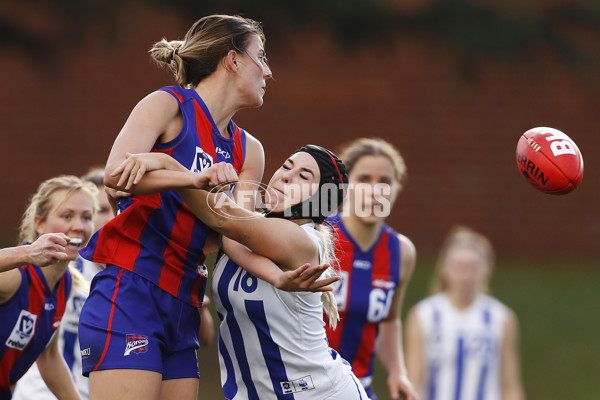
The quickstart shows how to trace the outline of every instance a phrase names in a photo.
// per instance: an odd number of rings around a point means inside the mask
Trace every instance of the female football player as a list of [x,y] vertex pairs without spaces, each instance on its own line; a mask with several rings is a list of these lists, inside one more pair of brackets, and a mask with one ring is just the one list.
[[402,348],[402,329],[400,314],[404,295],[415,266],[416,252],[413,243],[405,236],[398,233],[385,223],[398,194],[406,171],[404,162],[398,151],[389,143],[379,138],[359,138],[346,146],[340,155],[347,168],[350,188],[348,197],[341,212],[328,220],[334,226],[334,244],[342,278],[336,285],[335,292],[341,319],[336,330],[328,326],[327,333],[330,345],[351,363],[355,374],[359,377],[371,399],[377,398],[372,388],[375,353],[387,371],[387,384],[391,399],[399,399],[401,394],[407,400],[416,399],[415,391],[407,377]]
[[57,397],[63,399],[79,399],[70,371],[58,346],[58,335],[55,334],[61,322],[72,286],[85,286],[84,280],[72,263],[78,256],[78,251],[90,238],[94,229],[93,218],[97,208],[97,187],[74,176],[61,176],[44,181],[33,196],[21,223],[20,241],[34,244],[41,239],[46,240],[53,239],[56,247],[50,252],[59,251],[49,259],[34,257],[31,261],[41,265],[29,264],[0,273],[0,313],[3,322],[0,327],[0,399],[11,399],[10,387],[36,362],[42,377],[50,390]]
[[[120,198],[118,205],[120,213],[95,234],[81,254],[87,259],[108,266],[93,279],[90,295],[81,312],[79,334],[83,357],[83,372],[90,375],[90,394],[94,399],[150,399],[173,398],[196,400],[198,387],[198,364],[197,360],[199,312],[206,284],[205,245],[210,228],[193,214],[174,190],[157,193],[156,188],[167,189],[174,171],[158,170],[147,174],[136,184],[125,182],[134,196]],[[245,190],[245,181],[261,181],[264,167],[264,154],[260,142],[235,124],[231,119],[241,109],[262,106],[267,80],[272,76],[265,54],[265,38],[260,24],[250,19],[226,15],[212,15],[200,19],[191,27],[181,41],[159,41],[150,50],[153,60],[172,69],[178,85],[161,88],[142,99],[134,108],[114,143],[106,165],[105,185],[113,189],[120,189],[119,178],[109,174],[131,153],[155,151],[169,154],[180,162],[186,170],[203,175],[214,164],[225,162],[233,167],[241,179],[234,195]]]
[[450,232],[441,250],[434,279],[433,295],[421,301],[410,312],[407,324],[407,363],[409,375],[424,400],[471,398],[475,399],[522,400],[524,396],[521,380],[517,344],[518,329],[515,314],[498,300],[485,294],[494,262],[493,248],[487,238],[467,228],[458,227]]

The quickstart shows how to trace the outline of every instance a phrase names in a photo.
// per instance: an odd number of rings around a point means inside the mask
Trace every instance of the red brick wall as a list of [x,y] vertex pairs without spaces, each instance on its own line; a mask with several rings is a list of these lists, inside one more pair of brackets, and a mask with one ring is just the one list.
[[[450,50],[433,41],[416,37],[400,37],[386,44],[349,50],[336,44],[324,30],[310,30],[280,43],[270,39],[267,46],[276,81],[269,81],[262,109],[241,111],[235,121],[263,141],[267,157],[267,178],[290,151],[305,143],[315,143],[334,149],[347,140],[360,136],[380,136],[396,144],[406,159],[410,176],[388,223],[411,238],[422,255],[436,250],[447,229],[456,223],[466,224],[490,236],[502,256],[597,258],[600,253],[595,243],[600,236],[599,195],[599,147],[600,64],[587,71],[572,69],[541,48],[525,60],[486,60],[476,65],[471,76],[463,77],[460,61]],[[116,43],[98,40],[92,27],[81,42],[60,55],[54,65],[38,64],[19,49],[8,48],[0,59],[0,117],[2,152],[0,159],[3,206],[0,211],[0,234],[12,241],[27,200],[42,180],[61,173],[83,174],[89,166],[104,163],[113,140],[135,103],[150,91],[173,82],[168,72],[157,69],[145,51],[164,36],[170,39],[182,37],[187,27],[178,18],[144,8],[136,9],[137,19],[120,19],[115,28]],[[521,132],[536,126],[551,126],[562,130],[576,141],[584,156],[586,173],[581,188],[568,196],[551,196],[536,192],[520,177],[514,159],[515,146]],[[599,55],[600,38],[590,36],[588,43]]]

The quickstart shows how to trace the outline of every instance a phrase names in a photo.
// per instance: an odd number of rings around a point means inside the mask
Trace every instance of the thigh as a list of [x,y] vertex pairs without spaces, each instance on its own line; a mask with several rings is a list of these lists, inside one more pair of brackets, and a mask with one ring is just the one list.
[[109,370],[94,371],[90,373],[90,399],[97,400],[159,400],[161,391],[162,379],[161,373],[151,371],[126,369],[113,369]]
[[185,378],[181,379],[174,379],[162,381],[159,400],[169,400],[173,399],[182,400],[198,400],[198,379],[194,378]]

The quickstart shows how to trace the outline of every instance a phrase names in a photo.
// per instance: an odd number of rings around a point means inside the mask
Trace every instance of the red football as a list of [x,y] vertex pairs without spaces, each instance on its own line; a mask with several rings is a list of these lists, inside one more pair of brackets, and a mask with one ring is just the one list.
[[543,192],[551,194],[567,194],[576,189],[582,181],[584,168],[582,155],[577,146],[566,134],[556,129],[547,127],[537,127],[524,132],[518,142],[516,152],[516,163],[522,175],[530,185]]

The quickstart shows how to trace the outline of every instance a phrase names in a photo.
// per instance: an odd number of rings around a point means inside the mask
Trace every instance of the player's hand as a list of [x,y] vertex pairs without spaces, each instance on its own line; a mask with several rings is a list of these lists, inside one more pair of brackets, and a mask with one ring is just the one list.
[[139,183],[145,173],[161,169],[166,169],[169,163],[169,155],[162,153],[135,153],[137,154],[126,153],[126,158],[116,169],[111,172],[112,177],[120,176],[116,187],[123,188],[126,190],[130,190],[132,186]]
[[396,376],[390,375],[387,382],[390,393],[390,398],[394,400],[400,399],[407,400],[420,400],[417,392],[410,381],[408,379],[406,375],[402,375]]
[[196,179],[194,186],[199,189],[210,190],[218,186],[234,183],[238,181],[238,176],[232,164],[224,162],[219,162],[204,170],[196,174]]
[[313,266],[311,267],[308,263],[296,269],[289,271],[284,271],[277,279],[274,286],[279,289],[290,292],[299,292],[303,291],[312,292],[322,292],[331,291],[334,289],[329,285],[341,279],[338,275],[320,280],[318,280],[322,273],[329,268],[328,264]]
[[66,235],[62,233],[50,233],[48,234],[44,234],[37,238],[34,242],[29,245],[25,246],[27,251],[28,263],[42,267],[58,263],[60,261],[68,259],[68,255],[65,250],[70,238]]

